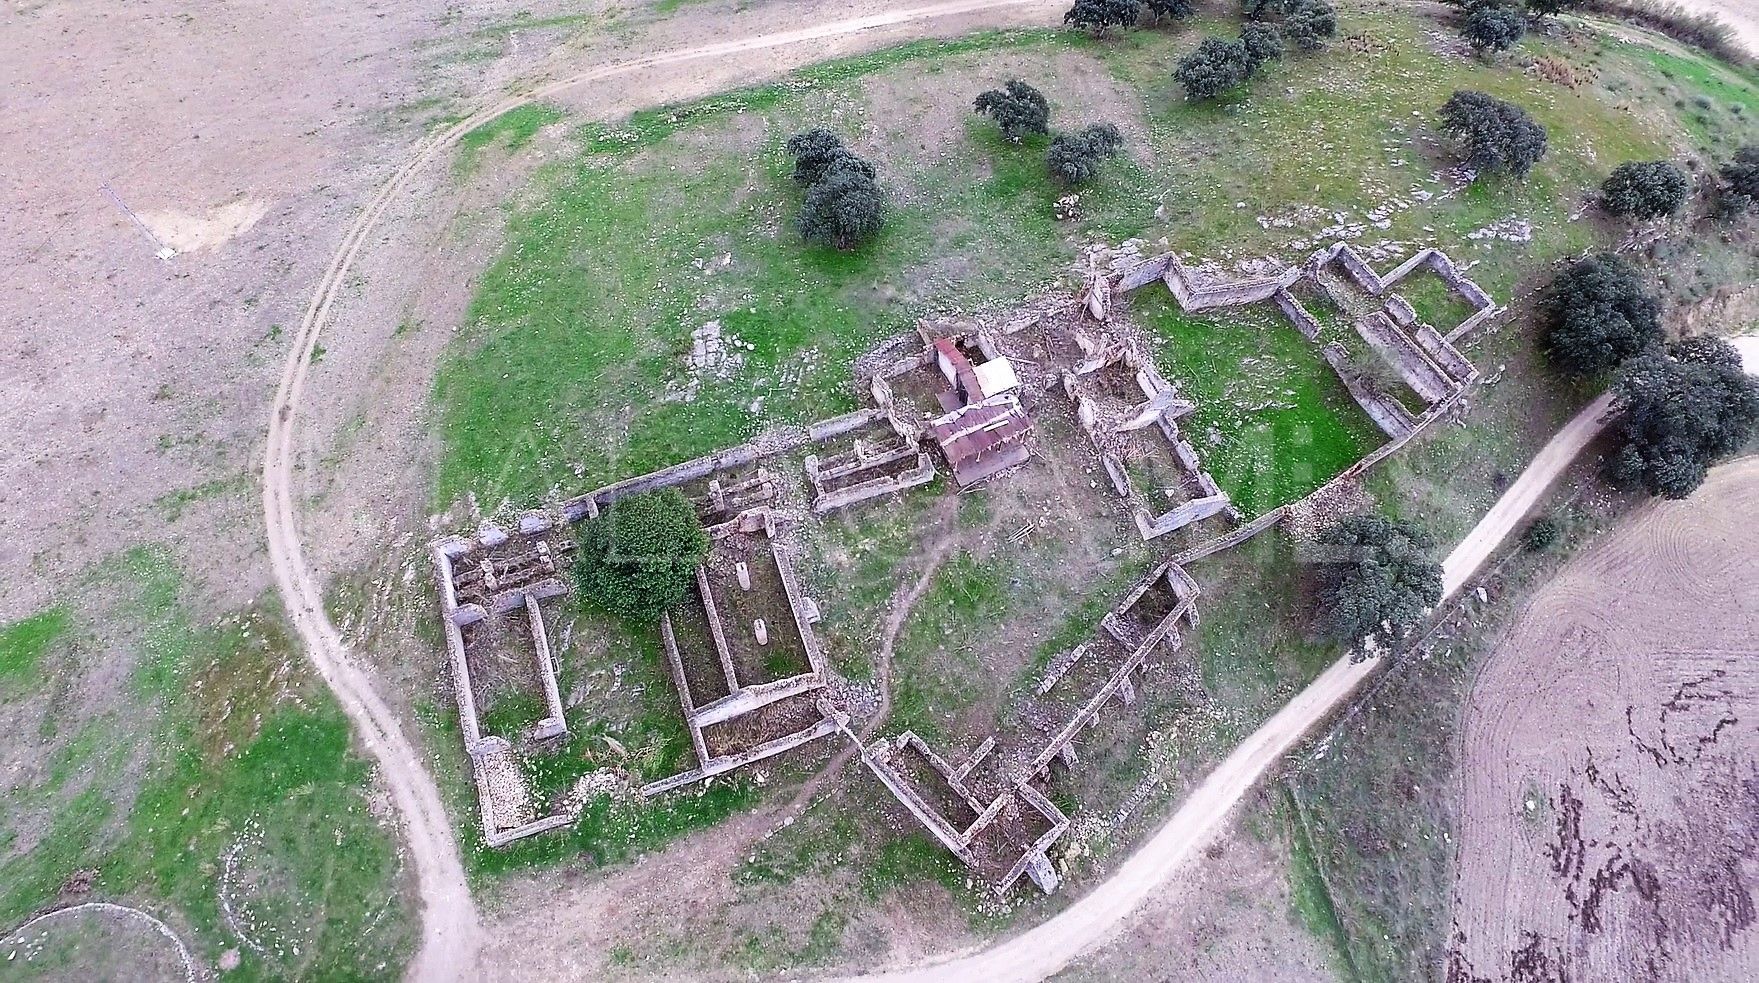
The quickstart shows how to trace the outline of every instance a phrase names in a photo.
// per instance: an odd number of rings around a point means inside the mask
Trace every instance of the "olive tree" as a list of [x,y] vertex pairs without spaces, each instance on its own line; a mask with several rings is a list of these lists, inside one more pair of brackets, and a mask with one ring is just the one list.
[[617,616],[639,623],[651,623],[684,600],[695,581],[695,572],[707,555],[710,543],[692,505],[678,489],[667,489],[616,500],[579,530],[581,584],[588,599]]
[[975,100],[975,110],[990,117],[997,123],[1006,139],[1018,144],[1027,134],[1044,134],[1048,132],[1049,103],[1039,90],[1018,79],[1007,81],[1003,88],[984,91]]
[[1711,466],[1739,450],[1759,432],[1759,380],[1743,372],[1740,354],[1724,340],[1700,336],[1638,356],[1624,365],[1613,391],[1622,415],[1618,431],[1622,444],[1608,463],[1608,477],[1616,484],[1672,499],[1685,498],[1701,484]]
[[1354,646],[1366,641],[1393,648],[1404,640],[1442,596],[1442,566],[1432,555],[1436,543],[1423,530],[1370,513],[1348,516],[1321,531],[1317,542],[1331,548],[1329,557],[1320,564],[1323,583],[1317,625],[1321,634],[1342,643]]
[[1441,131],[1465,144],[1467,162],[1480,174],[1505,171],[1517,178],[1524,178],[1547,151],[1546,130],[1520,107],[1478,91],[1462,90],[1454,93],[1441,109]]
[[1195,50],[1183,58],[1175,69],[1174,78],[1185,89],[1187,101],[1194,102],[1210,99],[1243,83],[1250,75],[1250,56],[1241,40],[1206,37]]
[[1135,24],[1140,13],[1140,0],[1075,0],[1073,7],[1064,14],[1064,24],[1087,30],[1097,37],[1104,35],[1109,28],[1127,26]]
[[1660,303],[1645,287],[1634,268],[1614,254],[1601,254],[1578,260],[1557,275],[1542,292],[1537,305],[1544,352],[1553,366],[1567,375],[1579,377],[1596,376],[1657,345],[1661,338]]
[[1615,168],[1602,186],[1602,205],[1611,214],[1642,220],[1664,217],[1678,212],[1690,196],[1691,182],[1683,171],[1670,161],[1628,161]]
[[1497,2],[1478,2],[1469,7],[1461,24],[1461,33],[1472,46],[1480,52],[1509,50],[1524,37],[1527,27],[1527,17],[1520,9]]
[[1285,15],[1282,25],[1282,33],[1290,42],[1303,51],[1315,51],[1324,47],[1326,41],[1337,34],[1337,23],[1335,10],[1327,0],[1299,0]]
[[1047,169],[1052,176],[1070,186],[1090,183],[1097,178],[1101,163],[1117,154],[1122,145],[1122,137],[1116,127],[1108,123],[1096,123],[1074,133],[1063,133],[1054,137],[1047,152]]

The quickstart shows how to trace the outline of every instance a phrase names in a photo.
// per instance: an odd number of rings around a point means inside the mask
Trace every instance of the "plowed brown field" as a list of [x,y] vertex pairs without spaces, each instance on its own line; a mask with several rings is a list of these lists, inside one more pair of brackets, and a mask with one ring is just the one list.
[[1461,835],[1449,980],[1759,980],[1754,891],[1759,884],[1759,458],[1721,467],[1690,501],[1653,503],[1573,562],[1531,602],[1480,673],[1465,711]]

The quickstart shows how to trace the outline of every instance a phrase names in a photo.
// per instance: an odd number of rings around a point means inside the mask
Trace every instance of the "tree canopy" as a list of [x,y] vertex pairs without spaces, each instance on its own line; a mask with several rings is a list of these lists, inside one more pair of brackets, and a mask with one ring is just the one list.
[[1047,169],[1052,176],[1069,185],[1087,184],[1096,179],[1102,162],[1115,156],[1122,147],[1122,136],[1116,127],[1109,123],[1095,123],[1075,133],[1062,133],[1054,137],[1047,152]]
[[1623,414],[1619,432],[1623,444],[1608,463],[1608,477],[1621,487],[1641,487],[1651,494],[1677,500],[1686,497],[1703,482],[1710,466],[1738,451],[1759,432],[1759,380],[1743,372],[1739,353],[1722,339],[1699,336],[1635,357],[1625,365],[1613,390]]
[[1317,623],[1322,635],[1353,646],[1367,640],[1392,648],[1402,641],[1440,599],[1442,592],[1442,567],[1431,555],[1436,544],[1423,530],[1370,513],[1348,516],[1323,530],[1317,541],[1336,550],[1336,557],[1323,564],[1326,581]]
[[975,111],[992,117],[999,126],[1005,138],[1017,144],[1027,134],[1044,134],[1048,132],[1049,103],[1039,90],[1018,79],[1007,81],[1002,89],[994,89],[983,92],[975,100]]
[[821,126],[790,137],[785,146],[786,152],[795,159],[794,180],[799,183],[808,186],[818,183],[835,170],[850,170],[862,173],[871,179],[876,175],[873,166],[847,149],[837,135]]
[[1719,170],[1725,194],[1741,199],[1739,207],[1744,209],[1759,199],[1759,145],[1749,144],[1738,149],[1731,160],[1723,164]]
[[1499,100],[1482,92],[1463,90],[1454,93],[1441,109],[1441,131],[1464,142],[1468,162],[1479,174],[1504,171],[1523,179],[1547,150],[1547,132],[1519,106]]
[[1135,25],[1140,12],[1140,0],[1075,0],[1073,7],[1064,14],[1064,24],[1088,30],[1095,36],[1102,36],[1109,28]]
[[816,128],[795,135],[788,140],[785,150],[795,158],[794,179],[808,187],[797,223],[804,238],[840,249],[852,248],[872,238],[883,226],[885,211],[884,195],[874,182],[875,170],[870,163],[849,151],[835,134],[823,128]]
[[817,183],[808,188],[798,220],[798,226],[804,238],[842,250],[853,248],[873,238],[884,227],[885,201],[883,194],[868,174],[858,170],[842,169],[832,171]]
[[1288,0],[1241,0],[1241,10],[1242,16],[1249,20],[1259,20],[1271,17],[1283,12],[1287,5]]
[[694,585],[695,571],[707,554],[710,542],[691,504],[678,489],[666,489],[616,500],[595,519],[582,526],[579,534],[581,581],[588,598],[611,613],[634,622],[651,623],[683,600]]
[[1481,0],[1468,8],[1461,25],[1461,33],[1472,46],[1480,52],[1509,50],[1524,37],[1527,27],[1527,17],[1519,8],[1490,0]]
[[1175,20],[1187,18],[1196,11],[1196,0],[1142,0],[1142,10],[1155,20]]
[[1674,214],[1682,207],[1690,196],[1691,184],[1685,173],[1670,161],[1626,162],[1615,168],[1602,186],[1602,204],[1611,214],[1630,217],[1640,220],[1658,218]]
[[1247,77],[1254,75],[1267,63],[1282,58],[1285,50],[1281,35],[1275,27],[1267,23],[1249,22],[1243,26],[1240,39],[1247,56]]
[[1552,364],[1566,374],[1580,377],[1597,375],[1660,343],[1660,302],[1648,292],[1634,268],[1615,255],[1603,254],[1578,260],[1556,276],[1540,296],[1538,304],[1545,353]]
[[1282,34],[1298,48],[1304,51],[1315,51],[1323,47],[1328,39],[1336,36],[1337,24],[1335,10],[1327,0],[1298,0],[1286,15],[1282,23]]
[[1194,102],[1210,99],[1246,81],[1251,75],[1251,58],[1242,40],[1205,37],[1198,47],[1180,61],[1174,72],[1174,79],[1185,89],[1187,100]]
[[1575,9],[1583,6],[1586,0],[1526,0],[1526,8],[1535,19],[1547,16],[1554,16],[1566,10]]

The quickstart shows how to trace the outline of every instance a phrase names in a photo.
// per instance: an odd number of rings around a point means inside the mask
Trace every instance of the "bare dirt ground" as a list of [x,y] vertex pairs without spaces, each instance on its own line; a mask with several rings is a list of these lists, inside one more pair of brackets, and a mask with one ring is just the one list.
[[1289,860],[1281,840],[1260,840],[1235,827],[1195,862],[1175,875],[1164,891],[1142,907],[1116,939],[1078,959],[1055,979],[1069,983],[1106,983],[1125,980],[1177,983],[1232,979],[1268,983],[1293,983],[1333,979],[1324,945],[1292,916],[1286,870]]
[[1521,979],[1737,980],[1759,976],[1759,943],[1753,897],[1759,878],[1759,731],[1759,601],[1751,587],[1759,578],[1759,460],[1749,459],[1719,469],[1689,501],[1655,503],[1571,565],[1533,599],[1477,678],[1465,714],[1461,835],[1450,980]]

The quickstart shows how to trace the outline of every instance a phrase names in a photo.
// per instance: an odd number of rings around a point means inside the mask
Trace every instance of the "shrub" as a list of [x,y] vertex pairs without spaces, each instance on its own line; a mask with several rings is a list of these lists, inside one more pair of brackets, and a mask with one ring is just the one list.
[[876,175],[871,164],[847,150],[835,134],[823,128],[816,128],[791,137],[785,146],[785,151],[795,158],[794,180],[803,185],[809,186],[819,183],[834,171],[847,170],[860,172],[870,179]]
[[1192,15],[1196,9],[1195,0],[1142,0],[1142,10],[1154,20],[1182,20]]
[[1288,0],[1241,0],[1241,10],[1242,16],[1249,20],[1259,20],[1271,17],[1284,11]]
[[1052,141],[1047,153],[1047,169],[1052,176],[1069,185],[1079,185],[1089,183],[1097,178],[1101,162],[1117,154],[1122,145],[1122,137],[1116,127],[1108,123],[1096,123],[1074,134],[1058,134]]
[[1608,464],[1608,476],[1615,483],[1672,499],[1685,498],[1702,483],[1710,466],[1736,452],[1759,432],[1759,381],[1744,373],[1737,350],[1722,340],[1700,336],[1631,360],[1624,368],[1613,391],[1623,414],[1619,432],[1623,444]]
[[1482,92],[1463,90],[1454,93],[1441,109],[1441,131],[1465,142],[1467,161],[1479,174],[1505,170],[1517,178],[1524,178],[1547,150],[1547,132],[1519,106],[1499,100]]
[[834,169],[808,190],[797,222],[803,238],[842,250],[850,249],[868,241],[878,234],[884,223],[885,209],[884,196],[868,173],[854,169]]
[[1020,80],[1008,80],[1003,89],[983,91],[975,100],[975,110],[994,119],[1006,139],[1018,143],[1026,134],[1044,134],[1048,132],[1048,102],[1040,91]]
[[1334,9],[1327,0],[1300,0],[1289,11],[1283,22],[1282,29],[1284,36],[1298,48],[1304,51],[1314,51],[1323,47],[1328,39],[1334,37],[1337,31],[1337,22]]
[[1247,77],[1257,74],[1264,64],[1282,58],[1285,50],[1281,36],[1277,29],[1271,25],[1257,22],[1252,22],[1244,25],[1239,39],[1247,54]]
[[1730,203],[1731,210],[1735,212],[1744,211],[1759,199],[1759,145],[1748,144],[1738,149],[1732,159],[1720,167],[1719,173],[1722,183],[1722,194]]
[[1242,41],[1207,36],[1195,50],[1181,60],[1174,73],[1175,80],[1185,89],[1187,100],[1193,102],[1210,99],[1243,83],[1250,75],[1250,57]]
[[1478,52],[1509,50],[1526,34],[1527,18],[1519,9],[1494,2],[1480,2],[1469,7],[1461,25],[1461,33]]
[[1526,7],[1529,14],[1536,19],[1548,16],[1554,16],[1564,11],[1578,8],[1583,5],[1584,0],[1526,0]]
[[1135,24],[1140,12],[1140,0],[1075,0],[1074,6],[1065,14],[1063,23],[1090,31],[1096,37],[1103,36],[1108,29],[1115,26],[1127,26]]
[[683,600],[694,585],[695,571],[708,553],[709,541],[690,502],[675,488],[617,499],[579,533],[581,582],[589,599],[617,616],[639,623],[651,623]]
[[1631,217],[1639,220],[1657,218],[1673,214],[1683,206],[1690,194],[1691,184],[1685,173],[1669,161],[1627,162],[1619,165],[1602,185],[1602,204],[1611,214]]
[[1597,375],[1660,343],[1660,302],[1646,290],[1633,267],[1614,255],[1604,254],[1581,259],[1559,273],[1542,293],[1538,303],[1545,354],[1554,367],[1569,375],[1580,377]]
[[1563,527],[1560,521],[1550,516],[1541,516],[1530,523],[1524,532],[1522,539],[1523,546],[1528,552],[1545,553],[1553,549],[1562,538]]
[[1435,541],[1419,529],[1372,514],[1358,514],[1343,519],[1324,530],[1317,539],[1323,544],[1338,548],[1342,557],[1326,564],[1328,574],[1317,624],[1323,635],[1345,644],[1355,645],[1365,640],[1394,647],[1421,623],[1424,613],[1441,599],[1442,591],[1442,566],[1431,557]]

